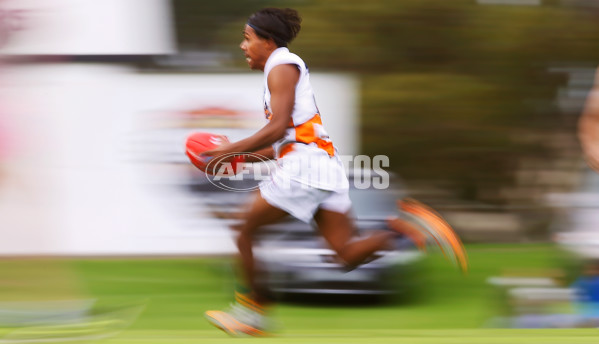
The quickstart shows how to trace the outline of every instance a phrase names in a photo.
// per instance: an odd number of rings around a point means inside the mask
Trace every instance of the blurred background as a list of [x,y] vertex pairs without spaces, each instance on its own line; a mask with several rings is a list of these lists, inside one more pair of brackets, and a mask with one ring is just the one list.
[[[597,59],[598,9],[594,1],[467,0],[463,1],[370,1],[366,3],[339,1],[306,1],[271,3],[246,2],[238,6],[210,4],[203,6],[196,1],[173,1],[178,46],[183,57],[187,51],[190,65],[201,55],[217,70],[245,68],[234,43],[248,11],[266,5],[295,7],[304,17],[302,32],[291,48],[305,59],[313,72],[351,73],[359,80],[359,153],[390,156],[391,169],[403,178],[411,194],[447,211],[465,239],[474,241],[483,240],[521,241],[549,239],[554,209],[546,196],[577,191],[584,181],[584,167],[576,137],[576,124],[588,92],[592,86]],[[185,70],[194,66],[178,66]]]
[[[208,286],[218,286],[231,276],[219,261],[196,261],[197,257],[231,255],[235,250],[228,227],[237,197],[233,200],[206,193],[206,178],[188,164],[182,148],[187,135],[197,129],[222,133],[235,140],[249,135],[262,125],[262,74],[249,72],[239,47],[246,18],[261,7],[295,7],[303,17],[302,30],[290,48],[309,64],[325,125],[343,154],[388,155],[396,189],[433,206],[453,225],[470,252],[472,275],[465,282],[452,275],[440,283],[464,284],[463,299],[473,291],[483,299],[500,289],[503,296],[527,304],[522,313],[544,313],[546,304],[571,300],[568,290],[549,290],[547,300],[529,305],[530,292],[504,289],[526,287],[567,287],[591,259],[597,258],[599,199],[597,176],[585,168],[575,129],[599,62],[599,3],[591,0],[377,0],[367,1],[311,0],[299,1],[107,0],[101,2],[68,0],[0,0],[0,194],[0,255],[6,257],[7,290],[14,290],[9,280],[21,278],[24,284],[41,287],[38,262],[28,269],[15,267],[9,257],[41,259],[44,272],[56,270],[55,288],[33,289],[20,299],[57,299],[129,294],[101,288],[112,280],[100,278],[112,262],[93,257],[193,257],[170,261],[191,294],[201,292],[184,272],[187,266],[195,277],[197,265],[207,267],[206,274],[220,280]],[[478,326],[493,315],[472,310],[462,323],[447,322],[446,326]],[[151,328],[164,308],[149,308],[140,328]],[[91,305],[48,306],[78,315]],[[526,279],[487,280],[497,274]],[[143,263],[112,260],[115,267]],[[78,258],[75,263],[54,260],[58,257]],[[203,309],[202,296],[193,303]],[[40,304],[17,306],[38,309]],[[184,314],[198,315],[186,307]]]

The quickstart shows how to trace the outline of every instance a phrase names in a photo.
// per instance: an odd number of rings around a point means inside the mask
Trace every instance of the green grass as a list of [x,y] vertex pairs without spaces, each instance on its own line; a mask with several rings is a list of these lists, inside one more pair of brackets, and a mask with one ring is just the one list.
[[[468,251],[471,266],[468,274],[464,275],[444,260],[441,254],[433,253],[420,264],[415,286],[419,292],[409,299],[385,304],[365,305],[340,304],[328,305],[294,303],[277,305],[272,312],[281,328],[275,338],[257,339],[276,343],[530,343],[598,343],[599,333],[596,329],[543,330],[486,329],[482,326],[491,317],[500,313],[497,291],[485,282],[488,277],[500,274],[507,270],[539,271],[563,267],[570,263],[568,256],[548,245],[470,245]],[[132,325],[116,336],[108,339],[107,343],[134,343],[147,344],[170,343],[226,343],[240,340],[229,338],[208,324],[203,317],[204,310],[225,308],[231,300],[234,281],[230,259],[202,258],[180,259],[121,259],[58,261],[51,264],[70,272],[77,290],[72,298],[94,298],[98,300],[96,308],[99,314],[103,311],[120,305],[143,304],[145,309]],[[10,265],[19,263],[19,277],[28,265],[39,268],[39,262],[6,261],[0,264],[0,273],[13,270]]]
[[356,330],[334,331],[321,329],[312,331],[305,331],[259,339],[255,338],[230,338],[213,330],[209,331],[128,331],[117,337],[105,342],[111,344],[141,343],[146,344],[171,343],[176,344],[191,343],[216,343],[221,344],[247,342],[314,344],[327,344],[332,343],[349,344],[353,343],[368,344],[404,343],[423,344],[549,344],[592,344],[597,344],[597,330],[593,329],[567,330],[466,330],[462,329],[450,330],[404,330],[390,329],[382,331],[378,330]]

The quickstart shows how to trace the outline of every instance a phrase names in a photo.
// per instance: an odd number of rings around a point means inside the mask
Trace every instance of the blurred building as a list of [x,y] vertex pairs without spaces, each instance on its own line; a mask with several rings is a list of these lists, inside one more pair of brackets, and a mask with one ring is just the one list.
[[[230,58],[223,52],[190,50],[178,54],[170,1],[164,0],[142,0],[86,1],[64,0],[0,1],[3,13],[10,13],[9,35],[1,49],[6,61],[0,79],[0,97],[7,100],[6,116],[13,124],[21,146],[17,158],[9,163],[6,187],[0,187],[0,213],[11,214],[0,218],[0,229],[5,239],[0,244],[0,255],[24,254],[93,255],[116,254],[219,254],[235,252],[228,220],[214,217],[204,195],[194,193],[194,185],[208,182],[188,162],[184,152],[185,138],[193,131],[211,131],[228,135],[233,140],[245,138],[264,124],[262,97],[262,73],[200,73],[208,68],[217,69]],[[349,75],[315,74],[312,80],[320,98],[319,105],[330,132],[345,154],[355,154],[359,145],[357,130],[357,81]],[[150,69],[142,67],[146,63],[153,65]]]
[[9,18],[6,26],[10,32],[10,37],[0,51],[3,54],[16,55],[152,55],[173,53],[176,49],[172,21],[170,0],[117,0],[95,1],[57,0],[3,0],[0,5],[5,17]]

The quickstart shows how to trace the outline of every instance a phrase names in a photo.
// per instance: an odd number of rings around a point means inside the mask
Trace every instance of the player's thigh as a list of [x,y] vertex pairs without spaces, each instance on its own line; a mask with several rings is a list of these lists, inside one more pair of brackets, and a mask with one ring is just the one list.
[[257,192],[254,200],[247,209],[244,218],[244,223],[241,228],[241,231],[245,234],[252,234],[259,227],[277,222],[288,215],[287,212],[270,204]]

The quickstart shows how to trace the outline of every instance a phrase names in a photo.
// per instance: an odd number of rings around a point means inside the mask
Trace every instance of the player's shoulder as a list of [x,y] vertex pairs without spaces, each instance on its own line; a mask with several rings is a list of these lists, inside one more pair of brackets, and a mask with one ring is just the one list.
[[287,48],[281,49],[275,52],[272,57],[267,63],[267,67],[265,71],[268,72],[278,65],[285,64],[291,64],[298,65],[301,69],[306,68],[306,65],[302,58],[296,54],[291,52]]

